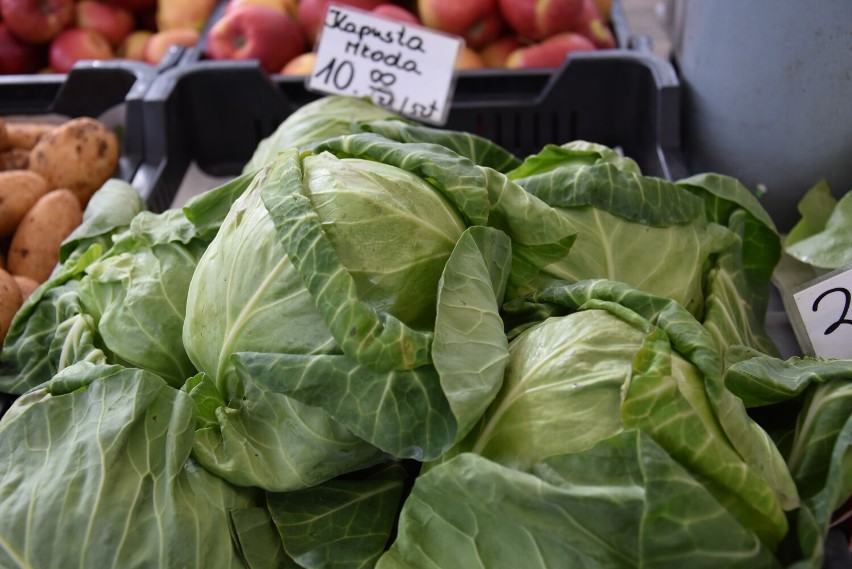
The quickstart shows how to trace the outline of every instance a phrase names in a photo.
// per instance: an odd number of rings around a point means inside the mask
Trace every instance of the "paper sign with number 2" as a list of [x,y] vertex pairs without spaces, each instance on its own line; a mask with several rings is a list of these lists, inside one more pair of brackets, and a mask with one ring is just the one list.
[[815,356],[823,358],[852,358],[852,305],[852,266],[833,273],[815,283],[809,283],[792,294]]

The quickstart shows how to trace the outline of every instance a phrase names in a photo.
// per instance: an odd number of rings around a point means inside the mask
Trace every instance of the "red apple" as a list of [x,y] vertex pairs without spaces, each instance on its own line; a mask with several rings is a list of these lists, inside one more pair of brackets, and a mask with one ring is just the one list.
[[559,67],[570,53],[581,51],[591,51],[596,49],[591,40],[579,34],[571,32],[562,32],[535,44],[515,50],[507,57],[506,68],[554,68]]
[[493,41],[502,34],[504,24],[504,20],[498,9],[498,0],[417,0],[417,7],[420,20],[428,27],[448,33],[461,36],[465,39],[466,45],[472,48],[477,48]]
[[95,30],[106,38],[113,47],[117,46],[135,29],[135,19],[132,13],[124,8],[94,0],[79,0],[75,6],[77,27]]
[[574,31],[583,35],[590,39],[598,49],[610,49],[616,47],[616,41],[612,31],[602,16],[595,0],[583,0],[581,15]]
[[146,42],[143,51],[143,61],[152,64],[158,64],[165,56],[171,48],[175,46],[192,47],[196,45],[200,37],[200,32],[193,28],[174,28],[153,33]]
[[5,23],[0,21],[0,74],[33,74],[46,65],[47,58],[44,47],[22,41],[9,32]]
[[84,60],[105,60],[114,58],[114,51],[108,41],[99,33],[93,30],[81,28],[70,28],[63,31],[52,40],[49,50],[49,63],[53,71],[57,73],[68,73],[77,61]]
[[514,51],[528,45],[515,35],[508,35],[500,38],[490,43],[479,50],[480,55],[489,67],[500,68],[505,67],[508,56]]
[[145,47],[149,39],[155,33],[149,30],[135,30],[129,34],[119,46],[116,51],[116,56],[120,58],[140,61],[144,61]]
[[371,15],[377,16],[391,20],[413,25],[421,25],[419,18],[411,11],[399,5],[387,3],[382,3],[371,10]]
[[582,10],[582,0],[498,0],[500,11],[508,24],[519,34],[534,40],[541,40],[561,32],[571,31],[575,29]]
[[299,0],[297,11],[297,21],[301,27],[310,45],[314,44],[321,28],[324,24],[327,10],[329,4],[334,3],[338,5],[346,6],[369,11],[388,0]]
[[285,75],[300,75],[298,76],[309,75],[313,70],[316,59],[316,52],[312,51],[308,51],[296,56],[292,59],[280,70],[280,74]]
[[245,60],[250,59],[258,60],[262,68],[269,73],[276,73],[282,69],[287,62],[305,51],[305,37],[299,25],[288,16],[278,11],[260,6],[240,6],[223,15],[209,30],[206,49],[209,57],[213,59]]
[[463,36],[467,45],[473,48],[480,48],[494,41],[502,35],[506,28],[505,22],[499,12],[495,12],[470,28],[467,31]]
[[20,39],[30,43],[40,44],[49,42],[61,31],[72,24],[75,15],[74,6],[74,0],[0,0],[0,12],[10,32]]

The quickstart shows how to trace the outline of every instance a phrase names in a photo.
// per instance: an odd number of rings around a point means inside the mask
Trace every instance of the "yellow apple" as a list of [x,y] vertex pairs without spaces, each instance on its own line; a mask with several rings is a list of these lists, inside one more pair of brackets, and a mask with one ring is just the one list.
[[144,61],[144,53],[145,45],[148,40],[154,33],[149,30],[137,30],[130,33],[118,47],[116,54],[119,58]]
[[191,28],[200,31],[207,22],[216,6],[216,0],[157,0],[156,21],[158,31],[163,31],[171,29],[180,29]]
[[200,37],[200,33],[193,28],[174,28],[166,30],[159,31],[150,36],[145,43],[143,54],[143,60],[148,63],[155,64],[159,63],[164,57],[172,46],[177,46],[192,47],[197,43]]
[[479,69],[487,67],[486,62],[478,52],[467,46],[463,46],[460,50],[457,56],[456,61],[454,66],[456,70],[462,70]]
[[312,72],[316,59],[316,52],[311,51],[300,54],[291,60],[280,70],[280,74],[285,75],[297,75],[301,76],[308,75]]
[[226,10],[229,10],[244,5],[258,5],[274,9],[292,17],[296,16],[298,0],[229,0]]

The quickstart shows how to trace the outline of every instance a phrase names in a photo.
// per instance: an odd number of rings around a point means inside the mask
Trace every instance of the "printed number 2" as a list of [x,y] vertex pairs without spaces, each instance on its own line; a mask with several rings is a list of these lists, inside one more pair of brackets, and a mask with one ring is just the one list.
[[841,287],[837,287],[825,291],[818,296],[813,303],[812,310],[817,313],[819,304],[823,298],[832,293],[841,293],[844,297],[844,304],[842,312],[839,319],[826,328],[823,334],[828,335],[836,331],[841,324],[847,324],[852,325],[852,320],[846,319],[850,306],[850,301],[852,301],[852,294],[846,289]]

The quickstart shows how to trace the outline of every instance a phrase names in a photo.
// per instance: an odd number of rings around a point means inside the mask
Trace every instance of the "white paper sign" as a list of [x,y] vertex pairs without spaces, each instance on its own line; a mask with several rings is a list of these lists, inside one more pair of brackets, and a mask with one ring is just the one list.
[[824,277],[806,284],[795,291],[793,297],[803,326],[813,355],[822,358],[852,358],[852,311],[849,306],[852,299],[852,267],[847,267],[830,273]]
[[436,32],[427,28],[373,16],[363,11],[332,4],[328,7],[317,50],[316,61],[307,82],[307,89],[324,93],[360,97],[369,97],[375,104],[420,121],[443,125],[446,121],[450,98],[454,87],[454,65],[462,42],[460,38]]

